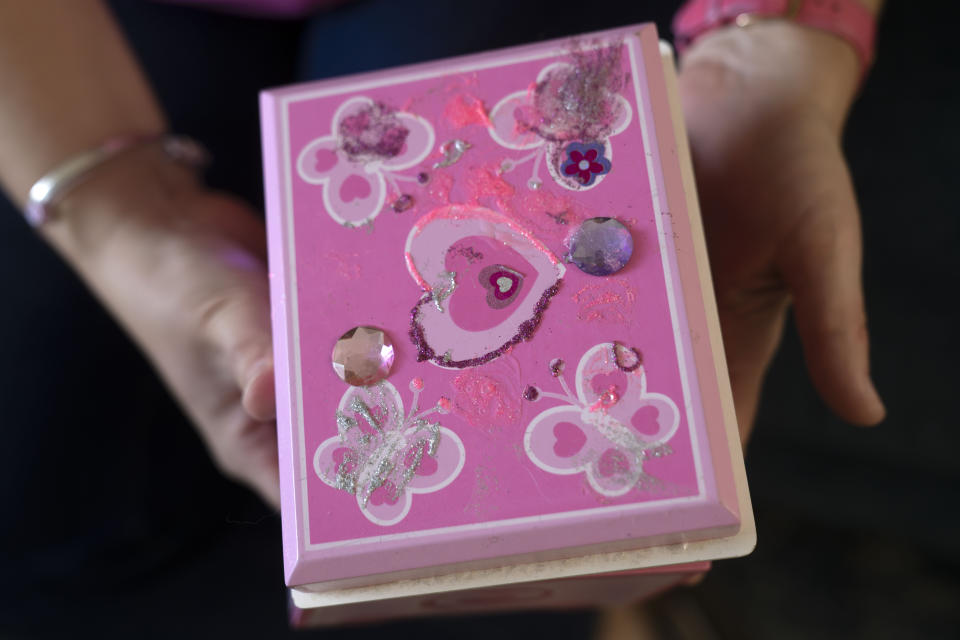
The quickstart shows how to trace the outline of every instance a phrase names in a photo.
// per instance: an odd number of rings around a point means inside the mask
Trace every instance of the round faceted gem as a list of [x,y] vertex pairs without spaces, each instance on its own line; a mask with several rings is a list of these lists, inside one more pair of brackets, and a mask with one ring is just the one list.
[[385,332],[374,327],[360,326],[347,331],[335,344],[332,356],[333,369],[344,382],[354,386],[365,386],[374,384],[386,378],[389,374],[395,358],[394,346]]
[[633,249],[633,238],[628,228],[614,218],[606,217],[598,217],[585,220],[571,237],[568,259],[582,271],[593,276],[605,276],[614,274],[624,268],[630,259]]

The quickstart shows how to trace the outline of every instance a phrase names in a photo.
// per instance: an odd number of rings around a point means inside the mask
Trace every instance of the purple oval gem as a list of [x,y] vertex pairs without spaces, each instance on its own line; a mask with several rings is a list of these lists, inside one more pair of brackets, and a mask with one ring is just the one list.
[[614,218],[606,217],[598,217],[585,220],[573,234],[570,241],[570,250],[566,258],[586,274],[597,276],[606,276],[614,274],[624,268],[632,256],[633,248],[633,238],[628,228]]

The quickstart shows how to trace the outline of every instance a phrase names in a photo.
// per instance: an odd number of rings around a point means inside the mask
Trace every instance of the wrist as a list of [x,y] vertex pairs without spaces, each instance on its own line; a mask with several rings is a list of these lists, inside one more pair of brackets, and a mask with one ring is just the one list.
[[134,233],[142,234],[144,229],[152,229],[156,232],[181,224],[176,213],[186,208],[182,205],[200,192],[202,188],[193,170],[173,160],[157,145],[149,145],[126,152],[122,158],[100,167],[85,181],[69,192],[57,203],[57,217],[40,227],[41,234],[77,269],[86,276],[95,274],[99,264],[108,260],[115,249]]
[[777,106],[789,108],[798,107],[819,110],[839,131],[859,86],[860,74],[858,59],[852,47],[833,35],[784,20],[768,20],[744,28],[733,25],[718,28],[698,38],[682,56],[682,69],[687,82],[722,84],[725,91],[763,92],[768,100],[777,102]]

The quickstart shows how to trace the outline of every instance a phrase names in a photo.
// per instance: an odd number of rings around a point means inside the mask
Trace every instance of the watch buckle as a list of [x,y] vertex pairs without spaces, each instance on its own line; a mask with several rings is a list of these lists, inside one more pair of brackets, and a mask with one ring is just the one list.
[[734,24],[738,27],[744,28],[757,23],[773,19],[782,19],[793,20],[799,13],[802,6],[803,0],[788,0],[787,7],[783,14],[777,15],[768,15],[755,12],[746,12],[738,14],[734,19]]

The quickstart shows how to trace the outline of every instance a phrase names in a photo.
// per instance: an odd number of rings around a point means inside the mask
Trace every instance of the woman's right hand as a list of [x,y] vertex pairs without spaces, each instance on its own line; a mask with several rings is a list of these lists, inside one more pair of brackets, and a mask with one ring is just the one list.
[[57,207],[58,217],[43,229],[119,321],[137,341],[195,425],[221,471],[254,489],[272,506],[279,507],[275,404],[264,225],[242,201],[201,187],[188,170],[175,164],[156,149],[142,149],[128,153],[97,169],[89,181],[76,189]]

